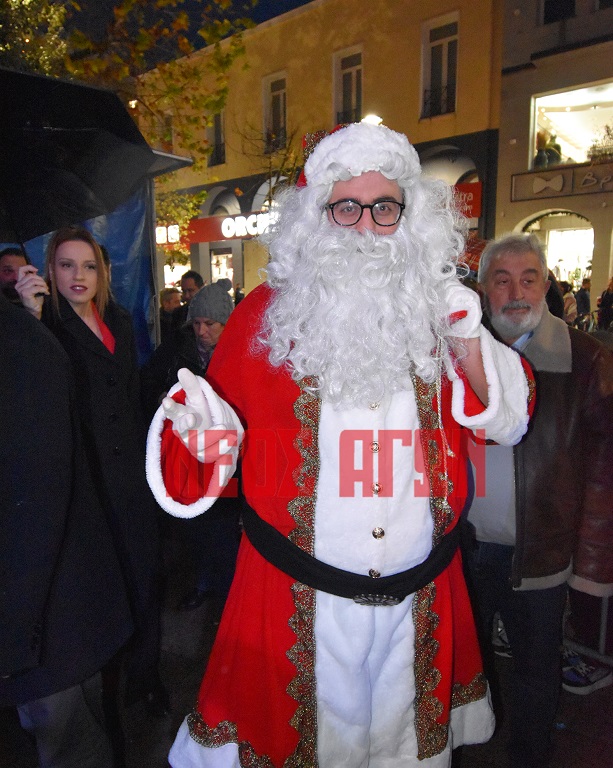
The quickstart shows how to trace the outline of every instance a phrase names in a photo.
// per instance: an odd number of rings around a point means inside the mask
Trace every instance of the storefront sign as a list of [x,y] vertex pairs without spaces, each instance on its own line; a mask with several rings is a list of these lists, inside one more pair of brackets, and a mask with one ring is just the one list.
[[454,186],[454,194],[459,203],[460,209],[464,216],[469,219],[480,218],[482,210],[482,182],[475,182],[473,183],[459,183]]
[[267,228],[270,222],[270,214],[267,212],[263,213],[252,213],[247,216],[242,216],[228,217],[222,220],[221,229],[224,239],[243,238],[249,236],[256,236],[262,234]]
[[214,216],[201,219],[191,220],[189,238],[191,243],[204,242],[215,242],[224,240],[248,238],[260,235],[266,230],[270,223],[272,214],[268,212],[255,212],[250,214],[225,217]]
[[512,176],[511,202],[544,198],[571,196],[584,194],[613,192],[613,163],[604,163],[589,165],[585,164],[566,167],[562,166],[547,172],[530,172]]

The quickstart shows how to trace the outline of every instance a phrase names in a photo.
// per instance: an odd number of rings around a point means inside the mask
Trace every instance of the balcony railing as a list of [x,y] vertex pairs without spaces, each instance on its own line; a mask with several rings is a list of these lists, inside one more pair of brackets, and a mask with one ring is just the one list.
[[427,118],[450,113],[455,112],[456,91],[455,86],[445,86],[424,90],[423,107],[421,118]]

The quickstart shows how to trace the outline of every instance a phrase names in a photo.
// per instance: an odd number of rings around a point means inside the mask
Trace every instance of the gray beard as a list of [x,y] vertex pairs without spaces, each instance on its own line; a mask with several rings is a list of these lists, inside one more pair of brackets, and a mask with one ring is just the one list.
[[504,313],[506,308],[520,308],[520,306],[528,306],[521,302],[511,302],[503,307],[497,315],[490,314],[490,318],[492,325],[496,331],[503,340],[515,340],[527,333],[534,330],[539,323],[546,308],[546,302],[544,296],[540,306],[531,308],[527,315],[520,319],[515,320]]

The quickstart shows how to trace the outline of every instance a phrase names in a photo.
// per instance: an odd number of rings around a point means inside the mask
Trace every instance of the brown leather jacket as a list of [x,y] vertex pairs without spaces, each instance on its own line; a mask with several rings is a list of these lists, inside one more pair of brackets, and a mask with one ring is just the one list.
[[542,579],[567,572],[572,587],[596,595],[613,594],[613,352],[584,332],[569,328],[547,311],[523,352],[535,370],[536,386],[536,408],[526,436],[514,449],[516,492],[517,534],[512,576],[515,587],[527,579]]

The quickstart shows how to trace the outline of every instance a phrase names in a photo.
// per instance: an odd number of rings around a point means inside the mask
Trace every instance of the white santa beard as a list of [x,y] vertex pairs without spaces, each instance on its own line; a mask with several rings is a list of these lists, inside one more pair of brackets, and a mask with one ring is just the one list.
[[411,369],[430,381],[438,372],[438,363],[433,356],[437,338],[431,329],[443,314],[438,287],[425,269],[420,271],[416,256],[408,253],[407,238],[401,227],[392,235],[375,235],[369,232],[361,233],[326,224],[300,250],[291,271],[281,283],[267,313],[269,329],[268,343],[275,363],[289,362],[295,379],[313,375],[318,379],[321,396],[338,407],[352,407],[378,401],[394,392],[409,388]]

